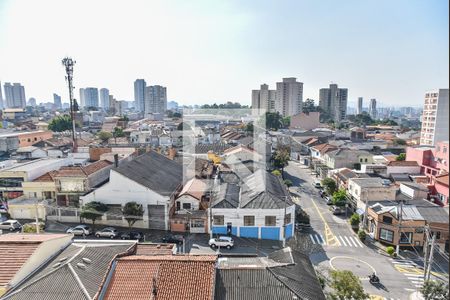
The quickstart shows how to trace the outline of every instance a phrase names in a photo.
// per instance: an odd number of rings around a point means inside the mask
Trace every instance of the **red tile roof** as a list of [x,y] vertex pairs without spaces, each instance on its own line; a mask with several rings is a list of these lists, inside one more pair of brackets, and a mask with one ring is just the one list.
[[417,162],[415,161],[391,161],[386,165],[391,166],[419,166]]
[[32,181],[37,182],[52,182],[54,181],[54,177],[58,174],[58,171],[52,171],[48,172],[39,177]]
[[311,147],[314,149],[318,151],[322,154],[324,154],[330,151],[338,149],[339,148],[335,146],[330,144],[324,143],[326,144],[321,144]]
[[189,195],[200,201],[205,193],[207,188],[207,184],[202,180],[196,178],[192,178],[194,179],[189,180],[184,186],[178,197],[180,197],[184,195]]
[[437,176],[435,178],[436,182],[444,185],[449,186],[449,175],[447,174],[439,176]]
[[216,256],[190,256],[192,255],[174,256],[167,255],[163,256],[131,256],[118,259],[115,269],[105,295],[105,300],[122,299],[144,300],[155,299],[160,300],[185,299],[200,300],[213,299],[213,294],[215,279],[215,268]]
[[173,254],[173,250],[176,245],[174,244],[168,244],[164,243],[160,244],[152,243],[154,244],[138,244],[137,246],[136,255],[171,255]]
[[112,165],[112,162],[105,160],[101,160],[90,164],[86,166],[75,166],[63,167],[59,170],[57,175],[55,176],[62,177],[81,177],[88,176],[104,168]]

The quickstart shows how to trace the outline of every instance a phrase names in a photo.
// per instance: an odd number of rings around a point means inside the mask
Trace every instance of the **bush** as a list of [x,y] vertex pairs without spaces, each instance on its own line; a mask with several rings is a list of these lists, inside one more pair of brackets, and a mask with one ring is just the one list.
[[389,245],[386,249],[386,253],[390,255],[391,257],[394,256],[395,256],[395,251],[394,247],[390,246]]
[[291,187],[293,184],[291,180],[287,179],[285,179],[284,182],[287,187]]
[[310,219],[309,215],[303,210],[304,209],[298,208],[296,212],[296,222],[302,224],[310,224]]
[[[23,232],[26,233],[36,233],[36,226],[31,224],[24,224],[23,227]],[[44,230],[44,228],[43,224],[38,225],[40,226],[40,232],[41,234]]]
[[273,173],[272,174],[276,176],[281,176],[281,172],[279,170],[275,170],[271,172]]
[[352,226],[358,226],[360,222],[360,216],[356,213],[355,213],[351,216],[349,221]]
[[361,229],[361,230],[358,231],[358,236],[361,241],[364,241],[366,238],[366,233],[365,231]]

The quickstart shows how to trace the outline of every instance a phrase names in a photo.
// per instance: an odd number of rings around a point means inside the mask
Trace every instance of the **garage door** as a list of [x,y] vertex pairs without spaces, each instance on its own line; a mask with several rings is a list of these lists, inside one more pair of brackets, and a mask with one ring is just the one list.
[[152,229],[156,229],[165,230],[165,206],[163,205],[148,205],[148,214],[149,228]]

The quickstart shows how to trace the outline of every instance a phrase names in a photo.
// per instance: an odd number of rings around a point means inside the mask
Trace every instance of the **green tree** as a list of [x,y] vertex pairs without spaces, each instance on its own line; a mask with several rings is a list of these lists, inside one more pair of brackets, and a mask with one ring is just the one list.
[[326,178],[321,181],[322,186],[324,187],[327,194],[329,195],[333,195],[334,191],[335,192],[337,188],[336,182],[332,179],[330,178]]
[[402,146],[407,145],[406,141],[402,139],[394,139],[393,142],[394,145],[398,145]]
[[421,293],[423,294],[425,300],[445,300],[449,299],[449,288],[448,284],[443,283],[445,282],[430,280],[426,280],[424,284],[421,289]]
[[390,246],[389,246],[387,247],[386,248],[386,253],[391,256],[393,256],[395,252],[395,251],[394,247]]
[[103,142],[105,142],[109,140],[112,136],[113,135],[109,132],[103,131],[101,131],[97,133],[98,138]]
[[72,130],[72,123],[71,119],[69,115],[64,115],[56,117],[49,122],[48,129],[55,132],[61,132],[63,131]]
[[271,173],[274,175],[279,177],[280,175],[281,177],[281,172],[278,170],[273,170]]
[[302,209],[299,207],[297,207],[296,210],[296,222],[302,224],[310,224],[310,218],[308,214]]
[[262,124],[260,124],[269,130],[278,130],[283,125],[282,118],[281,114],[278,112],[266,112],[264,116],[261,120]]
[[130,231],[133,225],[134,225],[136,221],[144,219],[143,218],[144,210],[142,205],[133,201],[131,202],[127,202],[123,208],[122,213],[128,223]]
[[365,300],[369,298],[369,294],[365,293],[361,282],[358,277],[354,275],[351,271],[345,270],[334,270],[330,271],[331,281],[330,286],[335,291],[329,294],[330,299],[337,300],[346,300],[350,299],[355,300]]
[[80,215],[81,218],[88,219],[92,221],[93,227],[95,227],[95,222],[102,217],[104,213],[108,210],[108,206],[105,204],[100,202],[95,201],[91,202],[90,202],[83,206],[82,211]]
[[273,158],[274,164],[275,167],[281,169],[281,173],[283,176],[284,169],[288,164],[288,163],[290,156],[289,150],[288,147],[282,146],[280,146],[276,151]]
[[355,214],[351,214],[353,215],[351,216],[349,221],[351,225],[357,227],[359,225],[360,221],[360,217],[357,213],[353,213]]
[[118,127],[115,127],[112,133],[112,135],[114,138],[114,143],[117,144],[117,137],[124,137],[125,135],[122,128]]
[[254,126],[252,122],[251,122],[247,124],[245,128],[245,131],[249,133],[253,133],[254,129]]
[[347,200],[346,193],[345,189],[341,189],[333,193],[333,204],[340,207],[345,206]]
[[317,111],[317,106],[316,108],[315,103],[313,99],[307,98],[309,99],[306,99],[302,106],[302,110],[304,114],[305,113],[313,112]]
[[287,187],[291,187],[293,184],[291,180],[289,179],[285,179],[284,182]]
[[174,112],[173,115],[174,118],[181,118],[182,116],[183,115],[179,112]]
[[360,240],[364,242],[366,238],[366,232],[362,229],[361,228],[358,232],[358,236]]
[[406,160],[406,153],[401,153],[396,157],[396,161],[402,161]]

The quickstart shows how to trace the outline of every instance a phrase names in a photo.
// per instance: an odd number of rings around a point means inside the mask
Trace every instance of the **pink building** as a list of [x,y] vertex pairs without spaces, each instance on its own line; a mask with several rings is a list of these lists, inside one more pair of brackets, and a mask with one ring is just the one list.
[[436,167],[441,170],[441,174],[444,170],[447,174],[449,171],[449,143],[450,142],[447,141],[443,142],[437,142],[434,155],[435,159]]

